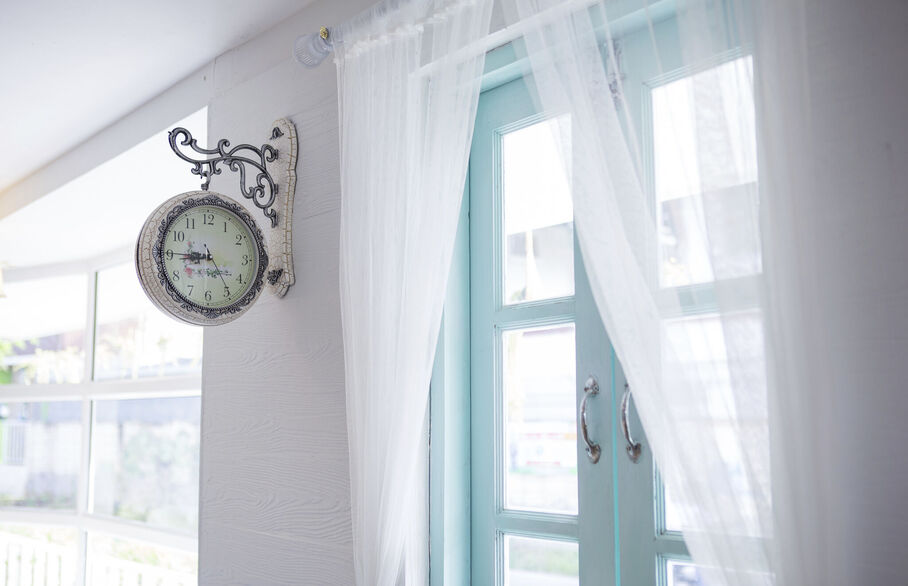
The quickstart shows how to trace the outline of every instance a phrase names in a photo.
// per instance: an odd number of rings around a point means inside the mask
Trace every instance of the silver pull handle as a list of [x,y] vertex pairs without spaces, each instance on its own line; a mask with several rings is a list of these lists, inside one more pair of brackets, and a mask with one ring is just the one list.
[[586,410],[588,397],[599,394],[599,386],[597,380],[591,375],[587,380],[584,387],[584,396],[581,402],[580,409],[580,418],[582,438],[586,445],[586,452],[590,460],[594,464],[600,460],[601,450],[600,445],[590,440],[587,425]]
[[631,436],[629,426],[629,404],[631,393],[630,386],[626,383],[621,405],[621,422],[623,433],[626,443],[626,452],[630,460],[635,464],[641,455],[642,447],[640,443],[635,441]]

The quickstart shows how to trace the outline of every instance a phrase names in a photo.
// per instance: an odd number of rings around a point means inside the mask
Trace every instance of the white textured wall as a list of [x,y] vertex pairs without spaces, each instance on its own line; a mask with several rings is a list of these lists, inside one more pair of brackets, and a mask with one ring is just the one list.
[[817,342],[812,354],[819,374],[816,410],[820,469],[825,472],[826,531],[832,536],[826,556],[830,574],[826,585],[908,584],[908,559],[904,537],[908,532],[908,421],[908,163],[908,121],[906,61],[908,54],[908,4],[900,0],[876,0],[872,2],[813,0],[807,3],[808,30],[807,51],[812,67],[808,82],[812,100],[814,154],[812,175],[817,187],[801,196],[800,208],[807,210],[801,230],[807,245],[800,255],[810,261],[804,279],[812,287],[811,316],[818,323]]
[[[219,58],[214,65],[214,94],[209,107],[209,138],[229,138],[234,144],[263,142],[276,118],[288,116],[296,125],[300,144],[293,238],[297,283],[282,300],[266,292],[247,314],[231,324],[206,330],[204,342],[200,532],[200,584],[206,586],[292,584],[353,584],[353,571],[344,390],[344,372],[338,285],[338,243],[340,192],[336,72],[330,59],[316,70],[307,70],[291,61],[290,52],[295,35],[345,20],[369,5],[369,0],[338,2],[323,1],[309,6],[288,22]],[[212,188],[238,198],[236,178],[226,171],[212,182]]]

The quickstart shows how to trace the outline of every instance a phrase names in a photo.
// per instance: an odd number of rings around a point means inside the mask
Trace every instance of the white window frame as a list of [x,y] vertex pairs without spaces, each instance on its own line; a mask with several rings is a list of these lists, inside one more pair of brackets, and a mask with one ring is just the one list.
[[84,342],[85,351],[83,383],[18,384],[0,385],[0,403],[15,402],[48,402],[77,400],[81,402],[81,427],[80,468],[75,511],[55,511],[30,508],[0,507],[0,523],[43,525],[72,528],[78,530],[77,585],[87,585],[88,552],[88,534],[102,534],[196,555],[198,550],[198,533],[149,526],[143,523],[93,512],[93,487],[91,451],[93,416],[92,409],[93,401],[103,399],[152,399],[201,396],[201,368],[198,374],[133,380],[127,379],[100,381],[93,380],[94,360],[95,314],[97,294],[97,275],[99,271],[133,261],[134,250],[125,247],[85,261],[4,270],[4,277],[7,284],[55,276],[83,274],[88,276]]

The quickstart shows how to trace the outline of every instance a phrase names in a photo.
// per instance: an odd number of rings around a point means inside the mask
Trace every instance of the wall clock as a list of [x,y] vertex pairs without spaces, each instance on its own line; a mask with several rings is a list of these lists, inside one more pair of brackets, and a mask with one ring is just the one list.
[[166,201],[153,212],[141,230],[136,249],[136,265],[139,278],[148,296],[157,307],[181,320],[198,325],[217,325],[235,319],[254,303],[263,289],[264,275],[268,260],[263,234],[249,213],[237,202],[226,196],[208,191],[195,191],[178,195]]
[[[178,128],[170,132],[170,146],[179,157],[193,164],[192,172],[203,178],[202,190],[183,193],[170,198],[157,207],[144,223],[137,240],[135,261],[138,278],[144,290],[155,306],[176,319],[196,325],[219,325],[232,321],[251,308],[266,287],[281,298],[295,280],[292,265],[291,232],[292,204],[295,187],[296,135],[292,123],[282,118],[274,123],[270,141],[259,148],[246,144],[231,148],[228,140],[220,140],[214,149],[200,148],[186,129]],[[225,195],[207,190],[211,175],[220,174],[219,162],[238,173],[242,195],[261,210],[267,220],[264,232],[243,204]],[[181,152],[179,146],[186,146],[201,157]],[[247,177],[255,182],[247,186]]]

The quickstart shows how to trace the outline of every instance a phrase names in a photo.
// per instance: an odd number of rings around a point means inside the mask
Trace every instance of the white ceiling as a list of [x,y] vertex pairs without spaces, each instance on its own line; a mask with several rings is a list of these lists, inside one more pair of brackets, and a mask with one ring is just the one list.
[[[167,145],[167,128],[162,130],[126,151],[0,220],[0,267],[18,268],[86,260],[135,244],[135,239],[145,220],[157,205],[175,194],[200,189],[199,178],[189,173],[190,165],[175,157]],[[190,129],[201,144],[207,144],[206,113],[204,109],[172,124]],[[135,170],[145,165],[156,172],[136,176]]]
[[0,0],[0,192],[112,123],[226,51],[260,34],[306,5],[309,0],[155,0],[151,1],[119,0]]

